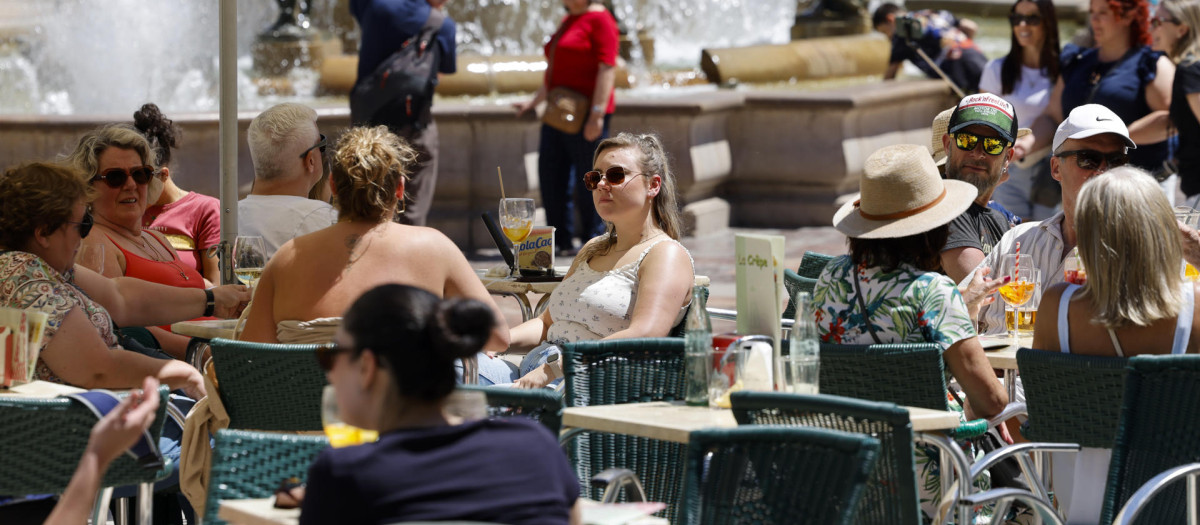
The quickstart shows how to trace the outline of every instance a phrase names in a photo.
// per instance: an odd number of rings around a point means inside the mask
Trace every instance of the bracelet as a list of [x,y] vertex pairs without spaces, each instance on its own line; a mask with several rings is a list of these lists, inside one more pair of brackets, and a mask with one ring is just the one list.
[[591,113],[596,114],[603,115],[606,109],[605,105],[598,104],[591,107]]
[[206,307],[203,316],[206,317],[210,317],[214,315],[215,309],[215,299],[214,292],[210,289],[206,289],[204,290],[206,297]]

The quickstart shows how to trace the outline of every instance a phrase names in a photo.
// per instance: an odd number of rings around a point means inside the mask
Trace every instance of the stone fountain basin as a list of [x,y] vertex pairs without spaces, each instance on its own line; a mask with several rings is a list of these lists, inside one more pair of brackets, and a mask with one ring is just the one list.
[[[873,82],[823,91],[721,90],[670,97],[620,96],[612,124],[613,131],[657,132],[663,137],[677,177],[688,226],[696,232],[711,232],[731,225],[761,228],[788,228],[828,224],[839,203],[857,190],[863,160],[876,148],[897,143],[930,144],[929,129],[933,116],[955,102],[949,89],[939,81]],[[504,170],[506,194],[538,198],[537,163],[540,123],[531,115],[519,119],[509,106],[444,102],[433,107],[440,134],[440,174],[429,224],[448,234],[463,250],[490,249],[493,244],[479,218],[480,211],[493,210],[500,195],[496,166]],[[83,131],[104,123],[129,119],[128,115],[44,116],[0,116],[0,165],[7,167],[21,162],[53,159],[70,151]],[[172,115],[185,134],[172,171],[182,188],[216,196],[219,188],[217,113]],[[255,112],[239,113],[239,190],[246,194],[254,177],[244,134]],[[346,107],[318,108],[321,131],[333,139],[350,125]]]

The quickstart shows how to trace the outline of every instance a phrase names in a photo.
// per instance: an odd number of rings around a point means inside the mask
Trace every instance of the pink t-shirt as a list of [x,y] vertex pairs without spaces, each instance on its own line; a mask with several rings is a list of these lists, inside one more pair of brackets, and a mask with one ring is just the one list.
[[150,206],[143,215],[143,227],[162,233],[178,253],[181,261],[203,274],[203,269],[197,252],[218,244],[220,240],[219,199],[194,192],[190,192],[178,201],[161,206]]

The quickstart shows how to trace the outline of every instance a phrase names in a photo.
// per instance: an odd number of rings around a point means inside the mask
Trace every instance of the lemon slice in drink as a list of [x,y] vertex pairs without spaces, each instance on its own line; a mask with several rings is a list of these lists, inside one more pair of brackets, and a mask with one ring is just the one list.
[[731,404],[730,397],[732,393],[742,390],[744,386],[741,380],[737,380],[724,394],[717,398],[716,403],[717,407],[722,408],[731,408]]

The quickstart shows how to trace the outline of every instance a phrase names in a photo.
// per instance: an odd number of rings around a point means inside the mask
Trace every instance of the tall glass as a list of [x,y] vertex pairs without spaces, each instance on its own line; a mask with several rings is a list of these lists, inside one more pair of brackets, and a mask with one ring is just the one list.
[[533,199],[521,198],[503,198],[500,202],[499,210],[500,224],[505,235],[513,244],[513,253],[514,259],[511,274],[516,275],[518,266],[519,252],[519,244],[527,238],[531,230],[535,211]]
[[1064,280],[1069,283],[1083,286],[1086,282],[1086,271],[1078,253],[1078,248],[1077,246],[1064,262]]
[[238,236],[235,241],[233,249],[233,264],[234,272],[238,279],[247,286],[254,287],[261,276],[262,272],[267,260],[264,239],[260,236]]
[[1011,333],[1014,329],[1019,336],[1032,336],[1034,326],[1036,319],[1036,312],[1040,304],[1042,281],[1041,269],[1033,269],[1032,272],[1035,285],[1032,295],[1026,303],[1018,307],[1012,311],[1006,310],[1006,329]]
[[[1174,209],[1176,219],[1188,226],[1194,229],[1200,228],[1200,211],[1184,206],[1177,206]],[[1200,279],[1200,271],[1189,263],[1184,262],[1184,277],[1189,280],[1194,282]]]
[[104,269],[104,261],[105,253],[103,244],[81,244],[76,256],[76,264],[86,267],[98,273],[103,273]]
[[373,430],[362,429],[349,425],[341,419],[336,397],[336,391],[334,385],[326,385],[323,390],[322,398],[321,415],[324,431],[329,440],[332,447],[336,448],[357,445],[378,440],[378,433]]
[[[1023,266],[1014,260],[1007,275],[1012,279],[1000,288],[999,292],[1002,299],[1006,304],[1006,316],[1018,316],[1018,308],[1028,302],[1032,297],[1037,286],[1037,276],[1032,266]],[[1015,342],[1017,338],[1016,323],[1009,326],[1009,336]]]

